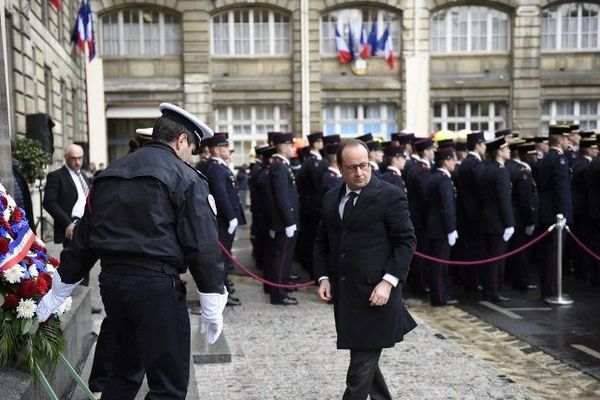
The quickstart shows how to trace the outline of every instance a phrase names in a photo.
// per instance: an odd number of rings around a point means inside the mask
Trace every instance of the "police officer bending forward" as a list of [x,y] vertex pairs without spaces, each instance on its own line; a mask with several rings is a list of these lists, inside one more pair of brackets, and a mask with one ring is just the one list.
[[205,178],[186,163],[203,138],[214,136],[212,130],[197,118],[179,107],[164,103],[159,108],[163,114],[155,121],[152,141],[139,150],[113,163],[96,178],[84,216],[77,228],[73,243],[61,253],[60,274],[53,275],[53,288],[42,300],[38,309],[38,319],[45,320],[70,293],[75,285],[90,269],[99,258],[101,262],[100,286],[103,302],[114,333],[116,348],[112,374],[102,394],[103,399],[134,399],[142,382],[145,370],[150,390],[145,399],[185,399],[188,387],[190,347],[190,323],[186,303],[185,287],[178,276],[189,267],[200,293],[202,312],[202,330],[208,329],[208,342],[215,342],[222,330],[222,312],[228,296],[223,284],[214,207]]

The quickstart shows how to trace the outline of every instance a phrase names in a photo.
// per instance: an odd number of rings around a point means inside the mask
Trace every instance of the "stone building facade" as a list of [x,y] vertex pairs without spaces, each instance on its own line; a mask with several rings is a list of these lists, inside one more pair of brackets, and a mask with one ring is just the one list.
[[[339,0],[151,0],[143,1],[90,0],[97,17],[96,31],[103,73],[93,82],[102,82],[105,109],[92,112],[105,114],[107,135],[108,162],[124,154],[135,127],[147,127],[157,115],[157,105],[164,100],[180,104],[208,121],[216,130],[229,132],[235,147],[236,163],[248,163],[252,146],[265,140],[267,130],[293,131],[298,137],[315,130],[351,136],[369,132],[386,139],[391,132],[406,129],[424,136],[435,130],[483,129],[489,133],[508,126],[528,136],[544,132],[550,122],[580,122],[585,129],[598,129],[600,116],[600,2],[580,2],[516,0],[489,1],[407,0],[355,1]],[[394,64],[391,68],[381,53],[367,59],[366,71],[356,64],[340,64],[335,49],[335,28],[347,44],[350,30],[358,54],[361,34],[368,36],[373,28],[379,39],[388,28],[394,54]]]

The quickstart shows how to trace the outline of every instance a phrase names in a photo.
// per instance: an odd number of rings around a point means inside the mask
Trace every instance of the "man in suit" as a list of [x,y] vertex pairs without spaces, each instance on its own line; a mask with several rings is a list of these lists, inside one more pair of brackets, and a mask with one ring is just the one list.
[[[228,136],[226,132],[214,133],[214,136],[206,140],[211,156],[208,167],[206,172],[209,182],[210,193],[214,196],[217,210],[217,220],[219,231],[219,241],[230,253],[237,227],[246,224],[245,216],[240,201],[235,176],[227,164],[230,159],[230,153]],[[231,267],[226,255],[222,255],[225,268],[224,275],[224,283],[231,294],[233,291],[227,277],[227,269]],[[241,304],[238,298],[230,295],[228,298],[228,305],[233,306]]]
[[[573,220],[570,171],[567,156],[563,153],[567,149],[570,126],[554,125],[549,128],[549,141],[550,149],[546,155],[537,163],[536,176],[540,201],[540,210],[539,214],[540,228],[545,229],[556,222],[557,214],[562,214],[566,219],[566,224],[571,224]],[[557,296],[556,235],[549,235],[541,241],[539,248],[540,260],[540,272],[541,294],[542,298]]]
[[406,278],[410,262],[416,246],[416,240],[408,211],[406,195],[403,191],[373,176],[369,162],[368,148],[362,141],[349,140],[339,145],[337,159],[342,174],[343,184],[336,190],[330,190],[323,198],[321,219],[315,240],[314,265],[319,284],[318,295],[325,302],[333,302],[337,334],[337,348],[350,350],[350,360],[343,399],[364,400],[369,394],[372,399],[392,399],[378,364],[382,349],[392,347],[403,339],[404,334],[413,329],[416,324],[403,306],[401,288]]
[[47,177],[43,203],[44,209],[51,215],[54,220],[54,243],[62,243],[65,247],[72,238],[75,225],[83,216],[87,195],[89,191],[89,187],[86,178],[81,172],[84,156],[84,152],[82,147],[75,144],[70,144],[65,150],[65,165],[58,169],[49,173]]

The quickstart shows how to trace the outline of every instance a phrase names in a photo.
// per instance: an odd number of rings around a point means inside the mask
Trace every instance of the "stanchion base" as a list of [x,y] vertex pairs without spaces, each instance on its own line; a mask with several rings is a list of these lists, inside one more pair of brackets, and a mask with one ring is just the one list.
[[560,296],[548,297],[544,298],[544,302],[554,305],[569,305],[573,304],[573,301],[570,296],[564,294]]

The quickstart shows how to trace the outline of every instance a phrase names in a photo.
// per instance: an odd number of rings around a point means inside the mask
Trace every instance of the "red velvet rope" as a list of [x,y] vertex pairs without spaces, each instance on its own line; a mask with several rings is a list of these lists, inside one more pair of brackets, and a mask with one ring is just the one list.
[[511,256],[520,252],[534,245],[540,241],[550,233],[555,227],[554,224],[538,236],[522,246],[507,253],[497,256],[486,259],[480,260],[447,260],[434,257],[422,253],[416,252],[415,253],[416,256],[427,260],[450,265],[462,265],[464,266],[485,264],[498,261]]
[[598,261],[600,261],[600,256],[595,253],[584,244],[569,228],[570,227],[566,227],[568,233],[575,242],[586,252],[592,257],[594,258]]

